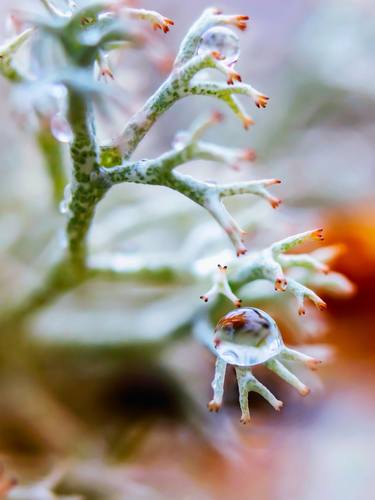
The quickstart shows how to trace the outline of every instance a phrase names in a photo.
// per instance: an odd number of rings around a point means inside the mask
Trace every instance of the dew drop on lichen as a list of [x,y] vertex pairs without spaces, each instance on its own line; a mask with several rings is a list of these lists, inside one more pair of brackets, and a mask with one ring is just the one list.
[[51,121],[50,123],[51,127],[51,131],[53,135],[59,142],[64,143],[70,143],[73,139],[73,134],[70,126],[68,122],[62,113],[56,113],[51,117]]
[[215,329],[214,343],[218,356],[228,363],[233,365],[242,366],[251,366],[263,363],[279,353],[283,348],[283,342],[278,328],[275,322],[267,313],[256,308],[241,308],[230,312],[223,317],[218,323]]
[[198,54],[202,55],[208,52],[219,52],[222,58],[222,62],[228,65],[234,65],[238,60],[240,52],[240,42],[238,36],[231,30],[225,27],[215,27],[208,30],[202,35],[200,44],[198,50]]

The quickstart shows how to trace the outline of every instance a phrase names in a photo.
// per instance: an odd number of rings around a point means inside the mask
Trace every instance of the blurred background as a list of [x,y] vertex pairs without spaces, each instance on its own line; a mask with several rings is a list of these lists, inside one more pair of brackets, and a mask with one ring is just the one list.
[[[237,171],[215,164],[194,162],[180,169],[199,178],[221,180],[278,177],[284,181],[277,193],[285,202],[276,212],[246,196],[230,201],[227,206],[251,227],[247,247],[257,249],[287,235],[318,226],[325,227],[326,244],[342,243],[346,249],[333,266],[354,282],[357,292],[344,300],[328,298],[328,311],[323,313],[310,309],[302,320],[286,312],[282,303],[260,301],[258,305],[274,315],[290,344],[310,344],[317,354],[325,343],[335,353],[319,372],[319,379],[304,372],[303,378],[313,388],[311,396],[303,399],[266,372],[259,371],[259,378],[286,404],[278,414],[256,395],[250,394],[253,422],[249,427],[241,427],[234,376],[228,373],[224,407],[217,416],[206,411],[214,365],[213,356],[191,336],[191,321],[200,309],[199,295],[206,290],[192,285],[90,282],[54,303],[0,340],[0,457],[7,473],[33,488],[37,499],[49,498],[35,488],[44,477],[56,483],[55,494],[80,496],[86,499],[224,499],[234,495],[240,499],[364,499],[374,497],[373,451],[375,444],[375,319],[373,291],[375,276],[375,55],[374,3],[369,0],[280,1],[272,0],[229,0],[218,3],[227,13],[250,15],[250,28],[241,36],[241,55],[237,68],[244,80],[271,97],[268,109],[253,112],[256,124],[248,133],[220,103],[198,97],[182,100],[162,117],[139,147],[136,157],[153,157],[168,149],[177,130],[186,129],[199,112],[217,109],[226,113],[226,121],[209,133],[209,139],[220,144],[255,148],[258,161]],[[14,96],[10,84],[1,79],[0,138],[0,305],[5,310],[38,285],[63,237],[65,218],[54,206],[49,181],[32,131],[19,116],[24,103]],[[122,185],[114,188],[100,206],[91,236],[92,251],[132,252],[151,256],[175,256],[189,245],[203,246],[199,236],[208,230],[216,251],[231,246],[209,215],[176,192],[149,186]],[[184,33],[209,3],[205,1],[143,0],[141,7],[157,10],[176,21],[168,36],[150,31],[151,43],[143,50],[116,55],[112,62],[116,80],[108,85],[121,89],[124,108],[113,110],[113,121],[104,120],[99,132],[105,140],[161,84]],[[1,19],[5,20],[13,1],[3,0],[0,7]],[[28,10],[39,8],[37,0],[18,3]],[[7,37],[5,21],[1,33]]]

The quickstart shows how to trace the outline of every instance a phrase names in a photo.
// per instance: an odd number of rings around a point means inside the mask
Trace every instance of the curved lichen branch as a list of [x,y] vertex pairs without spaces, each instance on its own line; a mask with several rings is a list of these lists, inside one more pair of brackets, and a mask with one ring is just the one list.
[[279,262],[285,270],[286,269],[297,266],[299,267],[303,267],[310,270],[319,272],[328,273],[329,271],[329,266],[323,262],[319,260],[311,254],[298,254],[286,255],[280,254],[277,258]]
[[125,162],[122,166],[106,169],[102,171],[112,184],[130,182],[159,185],[168,187],[183,194],[203,207],[207,209],[224,229],[234,245],[238,255],[244,254],[246,250],[242,240],[244,234],[227,211],[222,202],[222,198],[239,194],[253,194],[265,198],[274,208],[278,206],[280,201],[269,193],[266,187],[281,182],[276,179],[269,179],[257,181],[247,181],[223,184],[218,184],[200,181],[188,175],[182,174],[174,170],[177,166],[194,159],[207,158],[207,149],[200,150],[199,143],[188,143],[180,149],[166,153],[153,160],[144,160],[137,162]]
[[281,240],[271,245],[270,249],[275,258],[279,256],[279,255],[288,251],[298,246],[307,241],[323,241],[324,239],[322,233],[324,229],[320,228],[294,235]]
[[195,143],[200,140],[209,129],[216,125],[221,123],[224,119],[224,115],[218,111],[214,111],[208,115],[200,116],[194,120],[191,126],[187,131],[178,133],[177,136],[185,142]]
[[139,8],[134,8],[128,5],[132,3],[125,0],[105,0],[107,1],[98,2],[96,7],[94,3],[94,12],[101,10],[104,18],[112,17],[113,18],[120,14],[124,14],[128,17],[132,19],[140,20],[149,22],[154,30],[160,29],[166,34],[174,24],[173,20],[163,15],[156,11]]
[[158,30],[159,29],[166,33],[169,31],[170,27],[174,25],[174,21],[166,17],[155,11],[147,10],[146,9],[132,8],[129,7],[125,9],[125,13],[130,17],[136,19],[145,20],[151,23],[154,30]]
[[[255,392],[261,395],[277,412],[283,407],[283,402],[279,400],[253,375],[250,369],[239,367],[235,367],[239,391],[239,400],[241,411],[241,417],[240,422],[245,425],[251,421],[248,400],[250,392]],[[211,402],[209,404],[209,409],[212,411],[210,406]]]
[[224,84],[216,82],[192,82],[189,87],[190,92],[194,95],[205,95],[214,96],[225,101],[233,94],[249,96],[252,99],[257,107],[265,108],[267,106],[267,102],[269,98],[252,87],[251,85],[243,83]]
[[215,274],[214,282],[211,288],[205,294],[200,296],[200,299],[207,303],[210,299],[214,299],[220,294],[226,296],[236,307],[240,307],[242,302],[233,292],[228,282],[227,276],[227,272],[228,268],[227,265],[218,264],[217,268],[217,272]]
[[103,169],[103,174],[111,184],[130,182],[166,186],[183,194],[203,207],[207,209],[227,233],[235,248],[238,256],[247,252],[243,242],[244,233],[226,209],[222,201],[224,197],[242,194],[253,194],[263,198],[270,203],[273,208],[279,207],[281,200],[271,195],[266,187],[281,183],[279,179],[267,179],[256,181],[245,181],[233,183],[221,184],[200,181],[188,175],[183,174],[174,170],[179,166],[192,160],[200,159],[217,161],[231,165],[236,165],[241,161],[251,161],[254,157],[254,150],[246,149],[229,148],[201,141],[202,136],[210,127],[219,123],[222,119],[221,115],[215,112],[207,117],[199,118],[188,131],[178,133],[174,142],[175,149],[163,154],[157,158],[150,160],[143,160],[135,162],[125,162],[119,166]]
[[[288,291],[297,299],[298,311],[300,315],[305,313],[304,302],[306,298],[315,304],[318,309],[322,310],[326,308],[325,302],[312,290],[308,286],[308,282],[313,282],[316,272],[327,277],[327,283],[330,283],[329,278],[331,276],[332,287],[337,286],[338,290],[348,290],[346,284],[334,273],[326,274],[328,270],[326,264],[319,261],[313,254],[284,255],[283,253],[308,240],[322,239],[322,229],[297,234],[279,241],[260,251],[252,253],[241,259],[228,264],[228,277],[226,286],[229,290],[216,286],[217,279],[216,272],[211,270],[213,282],[213,286],[205,297],[212,300],[221,294],[233,301],[234,305],[238,305],[238,295],[241,300],[241,289],[251,282],[259,279],[273,282],[275,291]],[[309,277],[305,276],[295,279],[284,274],[285,258],[286,260],[285,269],[297,268],[309,273]],[[323,280],[322,290],[326,289]],[[212,261],[217,258],[213,256]]]
[[202,159],[208,160],[225,164],[238,171],[240,162],[254,161],[256,154],[254,150],[249,148],[248,149],[230,148],[210,143],[201,140],[197,145],[197,149],[199,152],[199,157]]
[[210,191],[206,194],[204,206],[225,230],[233,244],[236,250],[237,256],[245,254],[247,250],[244,244],[243,239],[245,232],[241,229],[233,218],[226,209],[222,201],[223,197],[241,194],[253,194],[264,198],[275,208],[280,205],[280,200],[272,196],[265,187],[280,183],[279,179],[267,179],[258,181],[246,181],[228,184],[217,185],[213,185]]
[[189,146],[195,149],[195,153],[201,159],[227,164],[234,169],[239,169],[239,164],[242,162],[254,161],[256,158],[256,154],[254,150],[250,148],[237,148],[227,147],[200,140],[207,130],[213,126],[219,124],[223,119],[223,115],[218,112],[214,112],[207,116],[201,117],[194,122],[189,130],[176,134],[174,144],[176,148]]
[[[295,362],[300,363],[313,370],[317,368],[321,362],[317,359],[290,348],[283,346],[280,353],[264,362],[265,366],[297,390],[301,396],[307,396],[310,390],[297,376],[284,365],[284,362]],[[279,411],[283,406],[283,402],[279,400],[253,375],[252,371],[257,365],[249,367],[247,366],[235,366],[238,387],[240,408],[241,408],[241,423],[246,424],[250,422],[249,397],[249,392],[255,392],[261,395],[275,410]],[[207,344],[217,357],[215,368],[215,375],[211,385],[213,390],[213,398],[208,404],[208,410],[215,412],[219,411],[222,405],[224,390],[224,383],[227,364],[214,349],[211,348],[209,343],[206,338],[208,331],[206,334],[207,326],[201,322],[195,325],[196,334],[203,330],[203,342]],[[233,349],[237,345],[233,342]]]
[[294,295],[297,300],[298,312],[299,315],[304,315],[306,311],[304,306],[304,302],[306,298],[310,300],[318,309],[322,311],[326,309],[327,305],[314,291],[307,287],[301,284],[292,278],[288,277],[287,286],[287,290]]
[[[301,295],[309,298],[314,301],[308,293],[303,293],[307,288],[322,291],[326,294],[331,296],[346,297],[351,296],[356,292],[356,287],[350,280],[340,273],[331,271],[329,265],[331,265],[333,260],[345,250],[342,245],[331,245],[331,246],[320,248],[308,254],[286,255],[283,257],[289,257],[293,260],[287,262],[286,268],[291,267],[291,276],[287,279],[293,288],[293,282],[297,281],[300,285],[304,285],[305,289],[300,290],[300,297],[296,298],[301,301]],[[324,308],[324,304],[319,303],[319,298],[315,298],[315,302],[318,308]],[[301,315],[305,312],[302,303]]]
[[[276,291],[282,291],[286,290],[288,282],[283,271],[284,257],[283,253],[286,252],[308,240],[322,240],[322,229],[314,229],[314,230],[296,234],[275,243],[258,254],[249,256],[249,265],[246,270],[246,267],[241,270],[237,279],[247,281],[254,273],[254,268],[261,279],[267,279],[273,282]],[[300,254],[300,259],[296,259],[294,265],[306,267],[306,265],[310,265],[311,261],[309,256],[306,262]],[[324,266],[318,266],[321,271],[326,270]]]
[[[227,24],[243,28],[248,16],[225,16],[212,9],[208,9],[192,28],[183,41],[173,69],[170,75],[155,93],[135,115],[129,120],[121,134],[107,145],[102,147],[101,162],[103,166],[113,166],[121,163],[122,158],[129,159],[140,142],[159,117],[164,113],[178,100],[191,95],[212,95],[227,103],[241,120],[246,129],[254,121],[243,109],[241,105],[236,99],[234,94],[249,95],[258,107],[265,107],[269,98],[259,92],[250,85],[240,83],[241,77],[234,69],[221,61],[221,55],[218,51],[214,51],[202,54],[197,54],[197,50],[203,31],[214,25]],[[203,83],[195,83],[191,80],[200,71],[207,68],[213,68],[224,74],[227,80],[227,84]]]
[[262,179],[264,180],[250,181],[244,181],[240,182],[221,185],[217,186],[217,191],[220,197],[236,195],[237,194],[254,194],[263,198],[267,200],[273,208],[277,208],[280,204],[280,200],[271,196],[266,187],[277,184],[282,182],[278,179]]

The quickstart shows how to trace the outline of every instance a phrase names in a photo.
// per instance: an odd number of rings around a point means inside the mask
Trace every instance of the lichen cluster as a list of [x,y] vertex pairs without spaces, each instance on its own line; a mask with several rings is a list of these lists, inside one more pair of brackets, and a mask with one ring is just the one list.
[[[150,22],[154,28],[167,33],[174,22],[156,12],[132,8],[124,1],[67,2],[64,10],[58,9],[52,1],[42,0],[47,15],[18,14],[17,34],[0,48],[0,73],[16,86],[53,97],[59,94],[60,128],[69,127],[71,167],[68,193],[65,197],[66,225],[66,244],[42,284],[7,315],[6,322],[24,321],[68,291],[93,278],[128,280],[135,279],[163,282],[198,283],[202,288],[202,299],[206,304],[197,304],[196,312],[189,321],[188,327],[215,352],[212,342],[212,329],[209,317],[215,317],[221,294],[225,296],[237,307],[245,302],[250,303],[258,293],[249,285],[260,280],[270,281],[279,294],[290,294],[296,298],[298,314],[303,315],[305,311],[304,300],[309,299],[321,310],[326,307],[325,303],[309,286],[328,292],[333,286],[346,293],[351,286],[341,275],[329,272],[328,263],[336,255],[336,248],[304,254],[287,254],[290,250],[307,241],[322,239],[322,229],[316,229],[288,237],[262,250],[248,253],[244,241],[245,233],[226,209],[223,202],[226,197],[242,194],[252,194],[265,200],[275,209],[281,202],[267,189],[281,183],[276,178],[228,183],[204,182],[177,170],[179,166],[193,160],[208,160],[233,166],[255,159],[252,149],[238,149],[206,142],[203,137],[207,130],[221,122],[222,116],[216,112],[198,119],[188,130],[177,134],[172,149],[155,158],[132,160],[133,154],[142,140],[159,118],[176,102],[188,96],[210,96],[226,104],[247,130],[254,122],[237,98],[245,95],[259,108],[265,108],[269,98],[248,84],[242,82],[232,59],[229,64],[224,54],[207,42],[207,33],[215,27],[245,31],[249,17],[242,15],[227,15],[214,8],[206,9],[184,37],[170,73],[157,90],[128,121],[119,135],[103,145],[97,139],[94,110],[95,106],[104,106],[109,98],[105,83],[96,80],[96,72],[101,79],[113,79],[114,75],[109,62],[111,51],[138,44],[140,38],[132,26],[135,19]],[[226,233],[235,251],[202,259],[197,258],[152,262],[137,256],[92,255],[88,243],[88,234],[94,220],[96,207],[115,184],[132,183],[165,186],[182,194],[209,212]],[[53,186],[55,201],[62,201],[65,179],[61,156],[61,144],[53,141],[49,127],[54,111],[36,106],[37,136]],[[237,370],[240,383],[241,405],[245,410],[244,422],[248,422],[247,390],[268,391],[243,367]],[[26,46],[42,71],[22,70],[16,63],[18,49]],[[198,79],[197,74],[206,69],[215,70],[224,76],[224,82]],[[55,49],[54,64],[49,67],[44,58],[43,43]],[[223,382],[222,363],[218,357],[215,387]],[[269,360],[268,367],[280,375],[281,369],[277,360]],[[299,269],[296,279],[289,273],[290,269]],[[204,294],[204,287],[211,282],[212,286]],[[219,409],[217,401],[210,409]],[[280,402],[272,400],[275,408]]]

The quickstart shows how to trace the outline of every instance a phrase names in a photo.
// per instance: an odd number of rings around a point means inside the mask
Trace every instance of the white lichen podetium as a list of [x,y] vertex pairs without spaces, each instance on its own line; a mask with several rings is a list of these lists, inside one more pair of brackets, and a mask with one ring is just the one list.
[[[195,196],[200,196],[194,200],[208,210],[228,235],[234,246],[237,256],[244,255],[247,250],[243,241],[245,233],[225,208],[222,199],[229,196],[241,194],[253,194],[265,199],[273,208],[277,208],[282,201],[275,197],[268,191],[267,187],[281,183],[279,179],[268,179],[253,181],[246,181],[223,184],[205,183],[195,180],[190,177],[177,174],[179,180],[185,180],[195,186]],[[178,132],[174,142],[174,146],[178,154],[177,161],[170,156],[170,168],[177,167],[182,157],[186,162],[190,159],[201,159],[213,161],[228,165],[232,168],[238,169],[240,163],[255,160],[255,151],[249,148],[243,149],[227,147],[210,143],[202,140],[204,133],[211,127],[219,123],[224,119],[221,113],[215,112],[209,116],[198,119],[187,132]]]
[[216,412],[221,408],[224,390],[225,371],[228,364],[235,366],[239,390],[239,399],[241,410],[241,423],[246,424],[250,422],[250,416],[248,398],[249,392],[258,392],[275,410],[279,411],[283,405],[252,373],[252,367],[262,364],[296,389],[301,396],[309,395],[310,389],[302,382],[285,366],[284,362],[294,362],[301,363],[314,371],[321,361],[289,348],[284,345],[280,332],[274,320],[266,313],[256,308],[241,308],[225,315],[216,326],[213,341],[217,356],[214,380],[212,381],[213,398],[208,404],[209,410]]
[[[241,297],[241,288],[250,282],[257,280],[266,280],[272,282],[275,292],[288,292],[296,298],[299,316],[305,314],[304,300],[309,299],[320,310],[326,309],[326,303],[312,290],[295,279],[284,273],[290,269],[300,268],[310,271],[313,275],[317,273],[326,275],[329,271],[328,265],[319,258],[319,253],[301,254],[285,254],[306,241],[323,241],[322,230],[320,228],[293,235],[274,243],[262,250],[253,252],[239,259],[234,259],[228,262],[228,271],[225,275],[225,284],[218,285],[218,273],[210,271],[213,266],[209,266],[208,273],[212,273],[214,284],[208,293],[200,298],[210,299],[220,294],[226,295],[237,307],[241,300],[237,296]],[[333,283],[342,278],[335,273],[333,277]],[[213,256],[212,263],[217,257]]]
[[240,307],[242,301],[232,291],[228,282],[227,276],[227,272],[228,268],[227,265],[222,265],[218,264],[218,269],[215,275],[214,282],[212,286],[208,292],[199,298],[205,302],[207,302],[210,300],[214,300],[221,294],[227,297],[236,307]]
[[133,8],[128,7],[125,12],[130,17],[136,19],[145,20],[150,22],[154,30],[161,30],[165,33],[168,33],[170,29],[174,24],[173,20],[164,16],[157,12],[143,9]]

